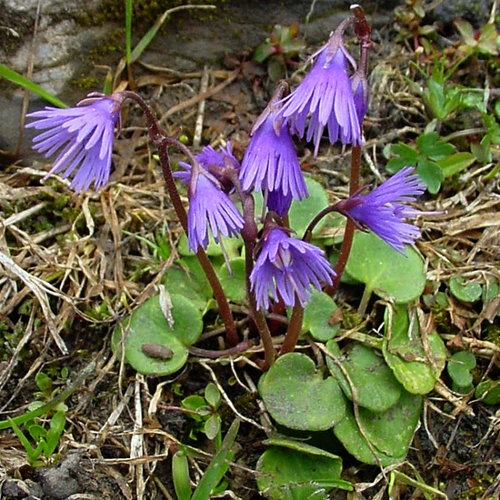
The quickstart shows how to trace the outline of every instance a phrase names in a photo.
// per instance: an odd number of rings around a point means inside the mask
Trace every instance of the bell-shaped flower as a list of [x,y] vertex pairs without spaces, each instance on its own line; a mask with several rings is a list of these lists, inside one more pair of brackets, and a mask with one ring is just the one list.
[[350,55],[344,47],[340,32],[335,32],[327,44],[312,56],[316,61],[299,86],[288,96],[283,99],[283,107],[279,114],[290,123],[292,131],[302,138],[306,134],[306,140],[314,142],[314,155],[317,155],[324,129],[327,128],[329,140],[332,144],[339,140],[344,144],[357,145],[361,143],[361,130],[348,71],[348,63],[354,64]]
[[337,204],[339,211],[354,221],[363,228],[369,229],[400,253],[404,253],[405,244],[412,244],[421,234],[420,229],[412,224],[405,221],[426,213],[405,204],[415,201],[417,196],[422,194],[425,190],[425,185],[416,174],[413,174],[414,167],[405,167],[372,191],[366,194],[356,194]]
[[274,227],[265,232],[261,249],[250,276],[251,289],[255,295],[257,306],[260,309],[269,307],[269,294],[276,300],[282,300],[286,306],[293,306],[299,304],[303,306],[307,303],[314,288],[321,289],[323,283],[330,285],[335,274],[322,250],[311,244],[295,238],[290,237],[286,231],[278,227]]
[[29,123],[26,127],[44,131],[33,138],[33,148],[47,157],[57,154],[54,164],[45,178],[53,174],[61,174],[63,178],[73,177],[69,186],[79,192],[86,190],[93,184],[95,189],[100,189],[108,182],[110,174],[114,134],[114,130],[120,115],[120,111],[123,100],[123,94],[117,93],[107,97],[89,97],[71,108],[56,108],[50,107],[28,114],[29,119],[35,117],[36,121]]
[[199,246],[206,249],[209,239],[208,229],[218,244],[222,235],[227,237],[237,236],[243,227],[243,218],[238,210],[227,194],[222,191],[219,181],[198,165],[194,170],[191,166],[191,175],[189,181],[188,239],[189,247],[192,251],[197,252]]

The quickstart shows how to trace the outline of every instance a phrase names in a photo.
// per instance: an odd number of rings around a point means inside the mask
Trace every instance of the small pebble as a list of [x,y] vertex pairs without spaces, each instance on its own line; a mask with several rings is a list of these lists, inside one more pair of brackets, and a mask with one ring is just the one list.
[[149,357],[158,359],[167,360],[171,359],[173,356],[173,351],[163,345],[154,343],[144,343],[141,347],[142,352]]

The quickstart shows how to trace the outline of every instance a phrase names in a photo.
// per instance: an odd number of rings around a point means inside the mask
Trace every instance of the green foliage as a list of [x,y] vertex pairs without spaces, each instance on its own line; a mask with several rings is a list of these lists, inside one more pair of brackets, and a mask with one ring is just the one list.
[[195,413],[187,413],[197,424],[190,432],[190,437],[196,440],[196,435],[198,431],[202,431],[208,439],[215,440],[216,449],[219,449],[221,444],[221,425],[222,419],[218,412],[221,401],[221,395],[216,385],[210,382],[206,387],[204,392],[204,396],[194,395],[189,396],[183,399],[181,404],[183,408]]
[[459,46],[459,50],[468,55],[482,55],[494,56],[498,55],[500,44],[500,38],[496,29],[495,25],[491,23],[487,23],[476,32],[470,23],[463,19],[459,19],[454,22],[462,38],[463,43]]
[[425,273],[424,264],[421,258],[413,248],[409,247],[405,249],[406,257],[399,253],[374,234],[357,231],[354,236],[353,244],[345,270],[355,279],[364,284],[369,293],[374,292],[381,297],[389,299],[397,303],[409,302],[417,298],[422,294],[425,284]]
[[445,176],[439,162],[456,152],[456,148],[452,145],[440,139],[436,131],[421,135],[417,138],[415,147],[410,146],[401,142],[391,146],[390,150],[394,157],[390,159],[387,165],[389,172],[394,173],[406,166],[415,166],[416,172],[427,186],[430,193],[437,193]]
[[162,281],[166,289],[172,291],[187,298],[196,308],[203,312],[206,310],[209,300],[212,296],[212,291],[208,281],[196,257],[192,256],[190,257],[184,257],[176,261],[175,264],[168,269]]
[[342,468],[342,461],[340,457],[305,443],[282,438],[273,438],[266,441],[266,444],[270,446],[261,456],[257,464],[257,484],[262,495],[271,500],[305,500],[314,499],[321,500],[329,498],[328,494],[333,488],[337,488],[352,491],[352,486],[350,482],[340,479]]
[[475,302],[481,297],[482,293],[482,289],[481,285],[476,282],[472,281],[466,283],[463,278],[457,276],[450,279],[449,285],[450,293],[458,299],[464,302]]
[[337,382],[334,378],[329,376],[325,378],[315,367],[314,363],[308,356],[298,353],[289,353],[279,357],[267,372],[262,375],[259,381],[259,392],[270,414],[278,423],[291,429],[304,430],[327,430],[343,418],[345,409],[345,399]]
[[20,86],[26,89],[44,99],[55,106],[63,108],[68,107],[65,103],[55,96],[27,78],[4,65],[0,63],[0,76],[15,84]]
[[172,462],[172,477],[175,490],[178,500],[205,500],[210,498],[214,495],[225,490],[225,483],[220,481],[229,468],[229,464],[234,455],[232,448],[235,442],[239,427],[239,420],[235,419],[228,430],[220,447],[205,471],[197,487],[192,495],[189,476],[189,466],[187,457],[189,453],[188,449],[181,448],[174,456]]
[[[299,237],[301,237],[314,216],[329,205],[328,196],[324,187],[316,180],[306,177],[305,180],[309,195],[307,198],[299,201],[293,200],[289,213],[290,227],[294,229]],[[313,232],[313,236],[320,232],[327,221],[324,217],[317,225]]]
[[396,404],[401,395],[402,388],[381,356],[377,355],[372,349],[360,344],[353,344],[341,354],[335,342],[331,341],[327,343],[328,350],[338,356],[338,366],[331,358],[327,358],[327,364],[331,373],[338,382],[346,397],[353,401],[352,385],[355,391],[357,404],[374,412],[384,412]]
[[496,405],[500,404],[500,381],[496,380],[486,379],[478,384],[475,390],[475,398],[479,399],[485,403],[491,405]]
[[331,324],[332,316],[339,309],[330,296],[323,292],[316,291],[311,294],[310,302],[304,307],[303,328],[303,332],[310,332],[314,339],[324,342],[335,337],[340,328],[340,323]]
[[246,298],[245,264],[245,259],[240,257],[229,260],[229,269],[226,263],[221,265],[217,272],[221,285],[228,299],[237,303],[241,303],[245,302]]
[[365,408],[359,407],[359,420],[356,419],[352,410],[348,408],[346,416],[339,424],[334,427],[334,432],[336,436],[342,443],[350,454],[363,462],[371,464],[380,464],[384,466],[402,461],[406,455],[421,413],[422,400],[420,396],[411,394],[403,390],[400,398],[397,403],[385,412],[373,412]]
[[185,364],[188,354],[188,349],[198,338],[203,328],[201,313],[188,299],[181,295],[175,294],[170,295],[170,304],[167,294],[160,294],[149,299],[133,312],[131,316],[121,321],[114,330],[112,338],[112,349],[121,357],[123,351],[124,359],[140,373],[149,374],[164,375],[172,373],[180,369]]
[[26,423],[25,427],[31,438],[35,443],[35,447],[31,444],[30,440],[13,419],[8,419],[14,432],[20,441],[26,451],[29,462],[34,467],[46,465],[44,461],[40,461],[38,457],[42,456],[46,459],[52,459],[58,446],[60,438],[64,430],[66,421],[64,411],[59,410],[50,418],[48,427],[36,423],[32,421]]
[[403,305],[387,306],[384,320],[385,334],[383,345],[383,356],[397,379],[408,392],[416,394],[425,394],[431,391],[445,366],[447,354],[446,348],[440,336],[435,332],[430,333],[425,340],[421,334],[418,320],[414,316],[410,322],[407,306]]
[[472,384],[473,378],[471,373],[471,370],[475,368],[476,364],[476,360],[473,354],[467,351],[462,351],[454,354],[448,362],[447,369],[449,375],[453,383],[452,388],[457,392],[466,393],[473,389]]
[[279,25],[275,25],[271,35],[260,45],[254,50],[253,59],[257,62],[262,63],[267,60],[267,72],[272,81],[276,81],[286,76],[287,66],[293,64],[293,59],[297,57],[300,52],[304,47],[304,42],[298,38],[299,32],[299,27],[298,23],[293,23],[292,25],[283,27]]
[[[31,466],[38,467],[47,465],[48,460],[54,461],[57,448],[65,427],[67,407],[62,400],[50,405],[57,395],[57,389],[53,389],[53,381],[45,372],[39,372],[35,377],[35,382],[39,390],[35,395],[39,398],[29,404],[29,411],[24,414],[23,424],[24,432],[18,424],[19,416],[15,419],[9,418],[8,422],[24,448]],[[48,405],[50,409],[40,415],[47,415],[44,419],[39,418],[37,410],[42,409]]]

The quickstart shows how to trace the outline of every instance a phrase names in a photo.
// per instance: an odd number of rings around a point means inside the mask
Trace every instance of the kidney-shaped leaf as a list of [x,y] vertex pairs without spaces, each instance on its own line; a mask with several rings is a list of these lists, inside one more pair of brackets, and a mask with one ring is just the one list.
[[423,260],[413,248],[406,246],[406,257],[399,253],[374,234],[357,231],[354,236],[353,244],[346,267],[347,272],[355,279],[364,283],[369,290],[384,298],[389,298],[398,303],[404,303],[415,299],[422,294],[425,284],[425,272]]
[[414,321],[411,328],[406,305],[397,305],[392,312],[387,308],[385,319],[385,335],[383,345],[384,358],[399,382],[410,392],[416,394],[425,394],[431,391],[445,366],[447,354],[446,348],[440,336],[435,332],[430,333],[427,338],[427,350],[420,333],[418,321]]
[[338,457],[327,456],[323,453],[316,453],[312,450],[298,450],[294,447],[271,447],[261,456],[257,464],[257,484],[262,495],[271,500],[307,500],[311,499],[326,500],[331,489],[336,488],[352,490],[352,485],[347,481],[340,479],[342,463]]
[[403,391],[399,401],[387,411],[382,413],[376,413],[364,408],[359,408],[359,423],[363,429],[362,434],[352,412],[348,410],[344,419],[334,427],[335,434],[349,452],[359,460],[369,464],[377,464],[377,461],[365,438],[369,440],[380,462],[384,466],[402,461],[406,455],[421,413],[421,397]]
[[172,373],[178,370],[185,364],[188,354],[187,347],[193,344],[198,338],[201,333],[203,324],[200,312],[189,300],[180,295],[172,294],[171,299],[172,306],[170,311],[173,321],[170,326],[161,307],[159,295],[152,297],[145,302],[127,318],[121,321],[114,330],[112,340],[112,346],[115,352],[120,353],[123,345],[125,360],[141,373],[148,374],[163,375]]
[[[375,412],[382,412],[396,404],[400,397],[402,388],[383,359],[367,346],[356,344],[339,359],[339,361],[347,374],[357,393],[357,402],[359,406],[367,408]],[[350,384],[339,367],[331,358],[327,358],[327,364],[332,374],[338,381],[345,395],[352,400],[352,394]],[[336,344],[330,342],[327,345],[330,350]]]
[[290,428],[300,430],[326,430],[342,419],[345,411],[345,399],[337,382],[331,377],[323,378],[322,374],[316,371],[313,361],[304,354],[296,353],[282,355],[259,380],[259,392],[269,413],[278,423]]

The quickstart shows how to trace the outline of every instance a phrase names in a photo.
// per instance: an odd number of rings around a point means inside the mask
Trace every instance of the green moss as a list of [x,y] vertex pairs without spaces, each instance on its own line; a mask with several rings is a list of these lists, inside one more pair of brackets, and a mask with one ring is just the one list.
[[75,78],[70,81],[71,85],[84,90],[94,90],[102,84],[95,77],[87,76],[83,76],[78,78]]

